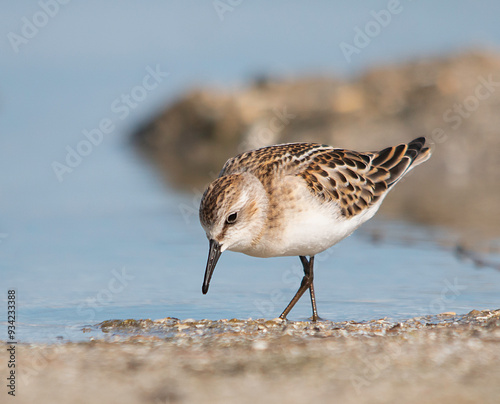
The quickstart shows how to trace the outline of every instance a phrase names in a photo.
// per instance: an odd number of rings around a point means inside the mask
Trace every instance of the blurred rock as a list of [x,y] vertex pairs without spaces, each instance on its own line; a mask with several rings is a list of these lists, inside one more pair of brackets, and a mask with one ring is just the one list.
[[336,147],[360,150],[376,150],[425,135],[434,146],[434,154],[431,160],[410,174],[385,201],[381,209],[386,215],[431,223],[453,225],[462,229],[495,235],[500,235],[500,215],[498,211],[500,195],[500,55],[484,53],[469,53],[446,58],[426,59],[399,66],[391,66],[374,69],[351,81],[328,78],[308,78],[286,81],[261,78],[247,88],[237,91],[198,90],[185,95],[134,135],[135,142],[156,164],[171,184],[185,189],[200,188],[217,176],[224,162],[237,153],[271,144],[300,141],[326,143]]

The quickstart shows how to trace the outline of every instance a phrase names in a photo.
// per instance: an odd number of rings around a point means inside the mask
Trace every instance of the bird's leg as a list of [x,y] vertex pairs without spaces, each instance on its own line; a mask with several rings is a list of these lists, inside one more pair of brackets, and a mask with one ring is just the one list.
[[[313,273],[314,257],[315,256],[311,257],[309,263],[309,267],[311,282],[309,289],[312,308],[312,312],[313,312],[311,319],[314,323],[315,322],[320,319],[319,318],[317,311],[316,300],[315,296],[313,280],[314,276]],[[306,261],[305,258],[304,256],[304,260]]]
[[312,321],[315,322],[320,319],[317,312],[316,301],[314,289],[313,279],[314,277],[313,269],[314,263],[314,257],[313,255],[310,259],[308,263],[307,259],[303,256],[300,256],[300,258],[304,267],[304,271],[306,274],[306,265],[308,268],[308,274],[310,278],[310,286],[309,288],[311,301],[312,309],[313,314],[311,318]]
[[313,312],[312,321],[317,321],[319,317],[317,313],[316,302],[313,283],[314,273],[313,275],[314,256],[311,257],[309,262],[305,256],[300,256],[300,259],[303,265],[304,272],[304,276],[302,280],[301,284],[298,290],[293,298],[280,316],[281,319],[286,319],[286,317],[307,289],[311,290],[310,291],[311,300],[312,308]]

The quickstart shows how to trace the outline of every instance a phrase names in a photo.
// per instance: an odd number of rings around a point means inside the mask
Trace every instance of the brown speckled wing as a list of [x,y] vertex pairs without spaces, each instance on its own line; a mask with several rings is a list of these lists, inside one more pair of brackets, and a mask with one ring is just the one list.
[[337,201],[344,216],[348,218],[354,216],[378,202],[383,195],[398,181],[399,181],[414,163],[419,164],[427,159],[430,155],[430,150],[423,147],[425,143],[425,138],[419,138],[409,143],[387,148],[379,152],[357,152],[340,149],[334,149],[322,151],[318,151],[315,155],[310,157],[310,164],[299,174],[306,182],[313,193],[321,199]]
[[268,180],[284,175],[296,175],[303,178],[314,195],[323,200],[338,202],[343,215],[348,218],[358,214],[365,209],[375,204],[388,189],[394,185],[408,170],[412,164],[418,165],[430,156],[430,149],[424,148],[425,138],[419,138],[409,143],[387,148],[379,152],[358,152],[341,149],[336,149],[326,145],[311,143],[295,143],[272,146],[250,151],[237,156],[227,161],[222,170],[220,176],[244,172],[250,172],[257,176],[265,185]]
[[311,143],[291,143],[289,144],[283,144],[266,147],[246,152],[228,160],[222,169],[220,176],[244,172],[250,172],[259,177],[277,173],[284,174],[295,173],[307,165],[309,156],[321,150],[334,150],[330,146]]

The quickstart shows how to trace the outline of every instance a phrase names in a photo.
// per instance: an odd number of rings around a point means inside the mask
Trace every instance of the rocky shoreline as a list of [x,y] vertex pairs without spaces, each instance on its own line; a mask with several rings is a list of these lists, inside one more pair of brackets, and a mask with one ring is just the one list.
[[[350,322],[336,323],[328,321],[315,323],[274,320],[181,320],[170,318],[158,320],[111,320],[98,325],[108,337],[87,342],[44,345],[32,344],[19,346],[19,370],[17,403],[47,403],[60,402],[87,403],[91,401],[129,403],[180,403],[327,402],[368,403],[406,402],[411,403],[496,403],[500,394],[500,310],[473,311],[460,317],[452,313],[420,317],[401,322],[382,319],[360,323]],[[5,362],[8,353],[4,349],[0,354],[0,361]]]
[[500,187],[496,186],[500,161],[500,55],[488,53],[468,53],[449,57],[415,61],[402,65],[374,69],[352,80],[322,77],[291,80],[259,79],[242,89],[200,89],[187,93],[135,133],[132,140],[149,160],[153,161],[168,182],[189,192],[201,193],[205,184],[215,178],[226,159],[240,152],[270,144],[301,141],[318,142],[356,150],[375,150],[425,135],[435,148],[432,158],[393,192],[386,200],[381,210],[387,216],[435,224],[449,225],[475,235],[500,236],[499,222],[490,220],[497,211],[500,198]]

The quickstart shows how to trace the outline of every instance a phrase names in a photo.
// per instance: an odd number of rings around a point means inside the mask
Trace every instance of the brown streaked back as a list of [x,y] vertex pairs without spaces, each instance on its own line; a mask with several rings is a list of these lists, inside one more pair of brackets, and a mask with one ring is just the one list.
[[425,144],[425,137],[420,137],[408,143],[386,148],[378,152],[357,152],[314,143],[293,143],[267,147],[247,152],[228,160],[221,172],[221,177],[231,174],[245,172],[253,173],[265,186],[269,183],[269,179],[287,175],[294,175],[303,178],[311,192],[320,199],[337,202],[340,207],[342,215],[349,219],[375,204],[412,168],[424,162],[430,157],[431,151]]

